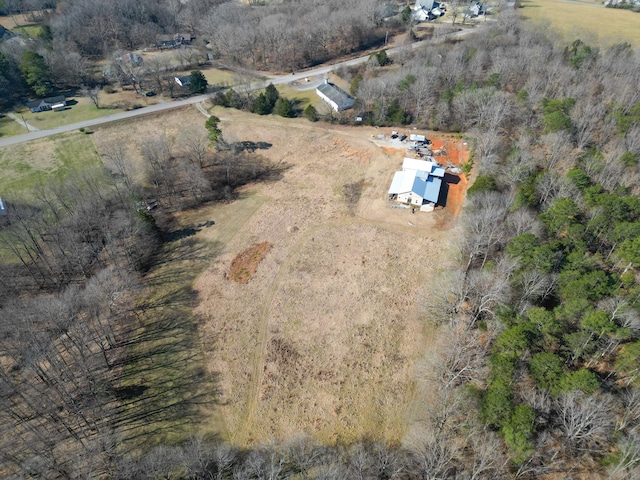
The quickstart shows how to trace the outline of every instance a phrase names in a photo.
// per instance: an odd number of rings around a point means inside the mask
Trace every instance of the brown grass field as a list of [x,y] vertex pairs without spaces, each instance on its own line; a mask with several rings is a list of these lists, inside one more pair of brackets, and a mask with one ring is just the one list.
[[602,2],[588,1],[524,0],[519,11],[523,17],[542,25],[547,25],[562,33],[567,43],[580,39],[588,44],[606,47],[617,43],[628,42],[635,47],[640,46],[640,14],[621,9],[604,8]]
[[[184,422],[182,434],[178,425],[153,426],[164,421],[151,415],[135,433],[158,431],[172,432],[170,439],[197,432],[215,432],[239,446],[306,433],[330,443],[369,438],[400,442],[411,417],[415,365],[433,339],[418,306],[441,271],[450,267],[449,241],[455,234],[455,217],[464,198],[465,181],[450,185],[448,206],[436,212],[412,214],[410,210],[391,208],[385,195],[394,171],[400,168],[403,152],[374,145],[372,137],[384,130],[311,123],[305,120],[257,116],[232,110],[216,109],[224,135],[240,141],[269,142],[272,146],[259,154],[288,166],[282,180],[245,186],[235,202],[211,205],[180,214],[177,229],[193,228],[212,220],[216,223],[168,246],[168,261],[149,274],[153,299],[186,283],[200,338],[180,342],[198,354],[178,357],[175,367],[165,358],[165,368],[190,370],[206,364],[208,376],[197,375],[200,392],[218,396],[203,404],[196,422]],[[140,121],[100,128],[91,136],[99,150],[126,133],[133,153],[137,143],[151,134],[179,135],[176,125],[202,125],[205,119],[193,107]],[[234,258],[261,242],[273,245],[260,259],[249,283],[239,283],[228,277]],[[128,382],[157,381],[166,374],[160,369],[156,380],[137,378],[134,370]],[[441,140],[452,147],[463,142],[452,137]],[[457,164],[467,159],[463,151],[450,160]],[[198,255],[175,254],[190,248],[198,251]],[[153,330],[152,319],[144,327]]]

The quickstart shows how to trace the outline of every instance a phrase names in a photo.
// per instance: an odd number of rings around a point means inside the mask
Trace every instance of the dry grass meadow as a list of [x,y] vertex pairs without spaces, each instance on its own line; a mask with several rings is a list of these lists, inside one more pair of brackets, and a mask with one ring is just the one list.
[[529,19],[541,25],[550,26],[563,34],[567,44],[578,38],[588,44],[606,47],[616,44],[627,42],[637,48],[640,44],[640,14],[622,9],[604,8],[601,1],[567,1],[545,0],[523,0],[519,11],[524,18]]
[[[167,368],[196,370],[206,364],[208,376],[197,375],[199,392],[216,392],[216,398],[202,404],[201,418],[187,426],[184,433],[215,432],[236,444],[243,445],[305,433],[327,442],[347,442],[365,437],[399,442],[411,417],[415,366],[434,338],[417,306],[452,260],[447,245],[455,234],[454,217],[460,205],[451,205],[437,212],[411,214],[411,210],[391,208],[385,195],[394,171],[400,168],[404,152],[380,148],[371,141],[381,130],[310,123],[306,120],[257,116],[233,110],[215,109],[224,135],[239,141],[268,142],[272,146],[259,154],[288,166],[282,180],[245,186],[235,202],[211,205],[180,214],[177,229],[193,228],[196,234],[168,245],[167,262],[148,274],[153,296],[158,299],[164,289],[178,290],[186,282],[190,292],[186,313],[199,325],[198,334],[181,343],[195,351],[182,366],[165,361]],[[126,138],[135,159],[136,143],[152,134],[178,137],[178,126],[204,124],[204,117],[193,107],[142,120],[98,128],[92,137],[99,151],[118,139]],[[238,283],[228,276],[233,259],[249,248],[265,242],[271,245],[247,283]],[[142,328],[155,328],[152,318]],[[464,195],[456,194],[454,203],[461,202]],[[139,382],[134,371],[129,382]],[[168,427],[178,436],[178,425]],[[216,224],[199,228],[212,219]],[[189,256],[189,248],[199,253]]]

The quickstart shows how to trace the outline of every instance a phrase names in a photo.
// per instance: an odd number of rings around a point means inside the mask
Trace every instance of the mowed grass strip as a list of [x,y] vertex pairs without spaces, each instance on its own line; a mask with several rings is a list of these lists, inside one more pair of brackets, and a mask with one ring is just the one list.
[[[207,268],[227,243],[262,204],[262,199],[250,196],[232,204],[206,206],[180,215],[178,227],[167,236],[167,241],[156,265],[147,276],[148,292],[139,300],[137,322],[128,349],[128,359],[121,391],[131,393],[122,399],[124,405],[118,417],[124,448],[146,448],[154,444],[175,444],[186,440],[190,435],[199,434],[212,438],[227,438],[226,426],[218,406],[219,390],[216,373],[210,373],[207,368],[199,330],[199,318],[192,312],[198,292],[194,290],[193,284],[203,270]],[[205,226],[205,222],[214,220],[216,224]]]
[[89,136],[78,132],[73,132],[65,134],[26,143],[0,148],[0,168],[2,172],[0,179],[0,192],[10,200],[20,199],[28,201],[34,197],[38,188],[53,179],[61,180],[71,175],[87,170],[98,171],[103,169],[100,158]]
[[522,8],[518,10],[524,17],[533,21],[547,23],[564,35],[567,43],[579,38],[588,44],[598,44],[604,47],[623,42],[627,42],[636,47],[640,46],[640,14],[621,9],[605,8],[600,4],[579,3],[575,2],[561,2],[554,0],[526,0],[521,3]]
[[27,129],[12,119],[7,116],[0,116],[0,137],[5,137],[17,135],[24,134],[28,133]]

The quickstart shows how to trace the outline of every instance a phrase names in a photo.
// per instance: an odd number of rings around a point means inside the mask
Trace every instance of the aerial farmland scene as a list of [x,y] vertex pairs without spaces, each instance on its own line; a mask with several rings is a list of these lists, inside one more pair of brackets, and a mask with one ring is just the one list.
[[328,1],[120,0],[0,0],[0,479],[394,479],[640,479],[640,3],[636,0],[409,1],[357,0]]

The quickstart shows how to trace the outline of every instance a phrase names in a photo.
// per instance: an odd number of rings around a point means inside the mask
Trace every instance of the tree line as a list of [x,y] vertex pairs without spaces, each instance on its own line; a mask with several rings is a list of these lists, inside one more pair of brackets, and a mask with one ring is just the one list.
[[[27,202],[4,196],[8,214],[0,220],[0,424],[0,475],[54,478],[115,478],[125,460],[119,448],[123,431],[134,416],[146,414],[125,406],[141,392],[127,383],[126,371],[134,345],[145,341],[145,333],[137,328],[137,316],[151,314],[142,299],[146,291],[143,276],[156,262],[163,242],[170,242],[173,213],[211,201],[232,199],[236,188],[250,181],[278,179],[286,165],[273,165],[256,153],[270,144],[229,141],[220,153],[210,148],[205,129],[190,128],[171,138],[163,135],[142,141],[137,152],[121,143],[110,144],[102,153],[106,170],[80,172],[62,181],[54,180],[33,190],[33,197]],[[140,168],[132,168],[139,158]]]
[[[533,28],[504,13],[495,27],[479,33],[470,41],[446,44],[400,59],[403,64],[344,72],[346,80],[358,76],[359,110],[381,124],[390,123],[389,112],[394,103],[425,128],[467,132],[478,177],[469,192],[458,241],[460,271],[449,273],[447,287],[425,302],[425,314],[446,332],[439,351],[427,353],[421,375],[427,385],[437,379],[442,388],[425,393],[425,404],[433,408],[412,430],[440,436],[440,448],[455,452],[475,431],[468,426],[477,421],[479,431],[499,442],[504,464],[486,478],[538,478],[542,475],[586,474],[593,478],[630,478],[638,475],[638,341],[640,337],[636,225],[639,219],[638,161],[640,157],[640,95],[627,85],[637,81],[640,56],[627,43],[600,49],[578,40],[566,45],[550,32]],[[455,478],[453,455],[446,478]]]

